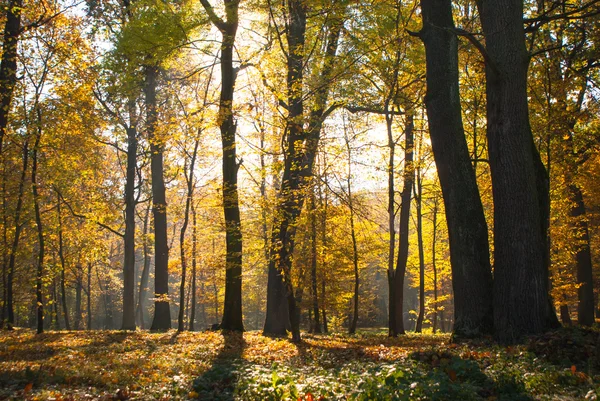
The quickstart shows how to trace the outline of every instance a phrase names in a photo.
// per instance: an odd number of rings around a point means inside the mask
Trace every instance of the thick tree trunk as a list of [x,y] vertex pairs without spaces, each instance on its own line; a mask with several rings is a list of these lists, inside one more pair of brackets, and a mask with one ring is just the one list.
[[409,232],[410,210],[415,171],[413,163],[414,159],[414,117],[411,111],[407,111],[407,118],[405,130],[405,153],[403,189],[401,193],[401,199],[399,229],[399,246],[396,267],[394,274],[393,305],[395,316],[397,330],[396,334],[404,334],[403,304],[404,298],[404,284],[408,258],[409,246]]
[[148,138],[150,142],[151,154],[152,198],[154,223],[155,273],[155,311],[151,330],[167,330],[171,328],[170,306],[168,292],[168,282],[169,278],[168,269],[167,215],[167,208],[164,179],[163,162],[164,143],[162,138],[157,137],[156,133],[157,117],[157,109],[156,90],[159,71],[157,66],[146,66],[146,80],[144,89],[147,115],[146,120]]
[[477,4],[486,41],[487,61],[486,65],[488,137],[490,166],[493,186],[494,208],[494,325],[496,338],[501,341],[512,342],[520,340],[523,335],[542,332],[549,326],[548,275],[546,261],[546,239],[541,230],[544,225],[543,194],[538,191],[539,168],[537,163],[529,120],[527,90],[527,73],[529,58],[526,47],[523,23],[523,0],[479,0]]
[[454,334],[460,337],[472,337],[491,332],[493,325],[492,300],[492,283],[487,226],[463,128],[458,81],[458,41],[454,31],[451,0],[422,0],[423,26],[420,36],[425,46],[427,70],[427,94],[425,99],[432,147],[444,200],[448,230],[454,294],[454,313],[455,317]]
[[135,191],[135,179],[137,164],[137,152],[138,144],[136,128],[132,125],[127,130],[128,145],[127,152],[126,180],[125,185],[125,224],[124,247],[123,278],[123,305],[122,330],[136,330],[135,313],[135,210],[136,206]]
[[18,249],[20,236],[23,226],[21,222],[21,215],[23,204],[23,199],[24,195],[28,161],[29,153],[28,141],[26,140],[23,146],[23,155],[22,159],[23,165],[19,185],[17,201],[14,218],[14,235],[11,249],[9,259],[7,279],[7,322],[9,327],[15,324],[14,305],[14,296],[13,289],[16,255]]
[[0,64],[0,154],[2,154],[3,148],[3,142],[8,122],[8,117],[15,87],[17,80],[16,72],[17,72],[18,42],[21,31],[21,14],[23,7],[23,0],[10,0],[5,8],[6,12],[6,16],[2,49],[2,54]]

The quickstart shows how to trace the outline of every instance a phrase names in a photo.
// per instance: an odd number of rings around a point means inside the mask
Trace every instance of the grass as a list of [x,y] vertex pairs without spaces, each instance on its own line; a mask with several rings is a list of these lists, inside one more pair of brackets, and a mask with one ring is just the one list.
[[80,332],[51,332],[36,336],[31,330],[20,329],[0,334],[0,400],[181,400],[190,399],[213,400],[456,400],[595,400],[600,391],[600,352],[598,348],[600,332],[566,329],[531,339],[526,345],[507,347],[499,346],[490,341],[451,344],[448,335],[413,334],[391,339],[380,333],[368,330],[352,337],[344,334],[324,335],[303,335],[303,344],[295,345],[284,339],[267,338],[254,331],[241,334],[214,332],[177,333],[173,331],[165,333],[102,331]]

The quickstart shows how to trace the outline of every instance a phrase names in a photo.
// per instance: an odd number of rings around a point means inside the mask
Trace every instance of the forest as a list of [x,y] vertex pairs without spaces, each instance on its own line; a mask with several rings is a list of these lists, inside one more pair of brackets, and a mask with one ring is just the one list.
[[600,270],[600,0],[2,0],[0,25],[4,27],[0,61],[0,232],[1,272],[0,399],[276,399],[451,399],[596,399],[600,381]]

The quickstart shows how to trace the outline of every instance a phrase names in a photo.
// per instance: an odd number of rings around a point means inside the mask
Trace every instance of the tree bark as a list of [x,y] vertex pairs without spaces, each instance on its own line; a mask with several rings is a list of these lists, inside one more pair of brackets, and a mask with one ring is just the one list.
[[351,155],[351,151],[350,140],[345,132],[345,141],[348,159],[347,191],[348,201],[348,205],[350,213],[350,222],[352,245],[353,252],[352,257],[354,272],[354,285],[353,308],[353,313],[349,328],[349,334],[355,334],[358,322],[359,300],[359,261],[355,223],[355,215],[354,204],[352,196],[351,179],[352,174],[351,165],[352,160]]
[[76,288],[75,307],[74,326],[74,330],[80,330],[81,326],[82,310],[82,297],[83,279],[82,275],[83,275],[82,267],[79,263],[76,267]]
[[170,305],[168,293],[168,282],[169,278],[168,269],[167,215],[167,207],[165,191],[163,160],[164,140],[156,134],[157,116],[157,107],[156,92],[159,70],[157,66],[152,65],[146,67],[146,80],[144,90],[145,94],[147,134],[150,142],[151,154],[152,198],[154,223],[155,285],[155,311],[151,330],[167,330],[171,328]]
[[405,129],[405,156],[403,189],[401,193],[400,222],[399,220],[399,245],[397,261],[393,279],[393,306],[395,315],[396,329],[396,334],[404,334],[403,304],[404,298],[404,284],[408,258],[409,246],[409,232],[410,210],[414,180],[414,117],[411,111],[407,111],[407,119]]
[[454,31],[451,0],[422,0],[423,27],[419,35],[425,45],[427,72],[427,93],[425,97],[432,148],[444,201],[448,230],[454,294],[454,335],[461,337],[474,337],[491,332],[493,327],[492,298],[492,283],[487,226],[474,171],[471,162],[463,127],[458,80],[458,41]]
[[87,272],[87,326],[87,330],[92,330],[92,316],[91,309],[92,311],[91,304],[91,281],[92,263],[88,261]]
[[433,334],[436,334],[438,322],[438,286],[436,249],[437,243],[437,219],[439,203],[437,194],[434,198],[432,225],[432,260],[433,280],[434,300],[433,323],[432,328]]
[[2,154],[3,148],[3,140],[6,134],[6,130],[8,123],[8,117],[15,87],[17,80],[16,71],[17,73],[18,42],[21,31],[21,14],[23,7],[23,0],[10,0],[6,7],[6,16],[2,49],[2,54],[0,62],[0,155]]
[[505,342],[519,341],[524,335],[539,333],[548,328],[550,320],[548,290],[548,277],[545,236],[541,229],[545,226],[543,202],[544,192],[537,190],[541,175],[529,122],[527,90],[527,73],[529,58],[525,43],[522,0],[479,0],[477,4],[485,38],[488,61],[486,65],[487,95],[487,132],[494,201],[494,325],[496,339]]
[[312,313],[314,318],[311,325],[311,333],[319,334],[322,332],[320,318],[318,296],[317,260],[317,214],[314,189],[311,192],[310,228],[311,254],[311,285],[312,307]]

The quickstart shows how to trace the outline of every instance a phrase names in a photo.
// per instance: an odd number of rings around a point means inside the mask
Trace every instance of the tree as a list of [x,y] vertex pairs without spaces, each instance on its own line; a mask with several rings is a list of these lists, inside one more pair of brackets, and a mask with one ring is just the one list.
[[226,20],[218,17],[208,0],[200,0],[211,21],[222,34],[221,49],[221,91],[218,120],[220,126],[223,154],[222,164],[223,172],[223,202],[226,230],[226,278],[225,301],[221,328],[228,330],[243,331],[242,310],[242,237],[237,180],[239,166],[236,154],[236,126],[233,113],[233,100],[236,77],[238,70],[233,67],[233,56],[235,40],[238,24],[238,12],[240,0],[224,0]]
[[465,338],[492,332],[492,302],[489,295],[492,291],[492,279],[489,254],[487,226],[463,128],[458,80],[458,43],[452,15],[452,5],[450,0],[422,0],[421,5],[423,16],[423,27],[419,34],[425,46],[427,69],[427,94],[425,100],[432,147],[444,200],[450,245],[450,253],[454,294],[455,334]]

